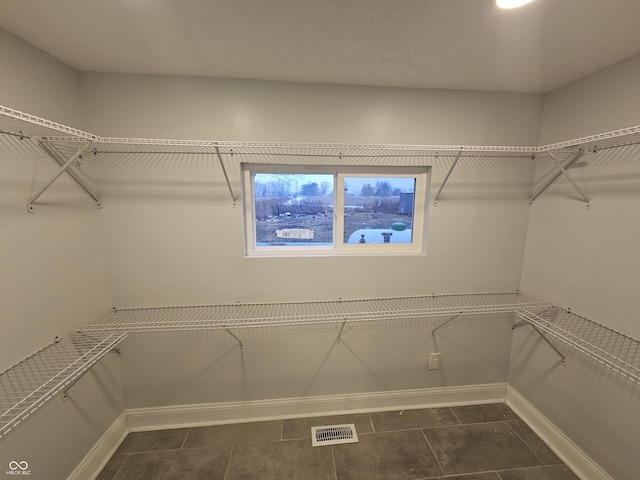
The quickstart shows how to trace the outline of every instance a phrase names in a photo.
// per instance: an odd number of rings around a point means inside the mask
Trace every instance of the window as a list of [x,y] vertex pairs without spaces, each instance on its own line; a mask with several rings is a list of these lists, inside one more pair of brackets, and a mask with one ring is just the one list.
[[354,255],[417,254],[424,252],[428,179],[429,167],[311,167],[243,164],[243,176],[246,254],[252,256]]

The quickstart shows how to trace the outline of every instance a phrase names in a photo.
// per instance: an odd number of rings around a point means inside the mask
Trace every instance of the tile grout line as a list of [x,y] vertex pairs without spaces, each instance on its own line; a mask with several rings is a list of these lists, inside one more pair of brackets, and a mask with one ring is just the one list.
[[566,464],[560,464],[558,465],[540,465],[525,467],[518,467],[506,468],[495,472],[502,478],[499,472],[513,472],[521,470],[532,470],[541,469],[539,470],[551,468],[558,467],[566,468],[569,472],[575,474]]
[[511,420],[495,420],[483,422],[463,423],[459,424],[445,425],[441,425],[421,427],[416,427],[414,428],[428,429],[447,428],[458,427],[462,427],[482,425],[486,425],[498,423],[506,423],[510,421],[516,421],[516,419]]
[[184,446],[192,430],[192,428],[189,428],[181,445],[179,449],[184,449]]
[[335,480],[337,480],[337,470],[335,462],[334,448],[333,444],[331,447],[332,463],[333,463],[334,475]]
[[430,428],[441,428],[439,427],[431,427],[418,426],[414,427],[402,428],[399,429],[385,430],[370,432],[364,432],[357,434],[360,435],[371,435],[376,433],[382,435],[382,434],[393,433],[408,432],[412,431],[425,429]]
[[424,429],[419,429],[422,434],[425,441],[436,461],[444,476],[445,475],[446,477],[447,473],[445,471],[433,449],[429,442],[425,432]]
[[412,480],[453,480],[465,478],[472,476],[488,474],[492,474],[492,473],[496,474],[499,478],[499,480],[502,480],[502,477],[500,476],[498,471],[494,470],[490,470],[486,471],[474,472],[460,473],[456,473],[449,475],[433,477],[432,476],[428,477],[423,477],[416,479]]
[[451,411],[454,416],[458,421],[460,425],[463,425],[463,423],[459,416],[456,413],[453,409],[454,408],[448,407]]
[[542,467],[546,465],[546,464],[531,447],[528,442],[523,439],[518,433],[509,423],[508,421],[505,422],[509,428],[523,443],[534,455],[540,462]]
[[126,453],[126,457],[124,461],[120,466],[116,472],[111,479],[112,480],[116,480],[117,475],[119,474],[122,469],[124,465],[129,459],[130,455]]
[[224,480],[226,480],[228,475],[231,462],[235,446],[236,445],[231,445],[231,450],[229,458],[225,472],[223,479]]
[[371,414],[367,414],[368,418],[369,418],[369,422],[372,429],[372,433],[376,433],[376,430],[372,419]]
[[446,407],[451,413],[458,422],[458,425],[462,425],[463,424],[459,417],[456,414],[452,407]]
[[[175,452],[181,450],[181,448],[162,448],[164,449],[159,449],[143,450],[124,453],[120,454],[121,455],[125,455],[129,456],[136,455],[141,455],[160,452]],[[194,447],[189,450],[197,449],[201,447]]]
[[[416,479],[419,480],[427,480],[431,479],[436,480],[455,480],[459,478],[466,478],[470,476],[493,474],[497,475],[500,480],[502,480],[501,476],[497,470],[488,470],[484,471],[469,472],[459,473],[454,473],[449,475],[445,475],[445,477],[427,477],[424,479]],[[508,469],[503,471],[509,471]],[[514,470],[519,470],[517,469],[511,469]],[[537,466],[533,468],[538,468]]]

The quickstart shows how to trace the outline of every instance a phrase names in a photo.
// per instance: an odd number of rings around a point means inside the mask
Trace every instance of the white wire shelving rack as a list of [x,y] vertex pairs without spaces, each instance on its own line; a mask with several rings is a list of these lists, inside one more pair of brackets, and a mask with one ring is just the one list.
[[364,157],[368,159],[398,155],[402,156],[445,155],[455,156],[458,152],[480,154],[491,154],[500,153],[527,156],[541,152],[560,151],[570,149],[599,149],[640,143],[640,125],[592,135],[541,146],[444,145],[369,144],[294,143],[290,142],[255,142],[117,137],[104,137],[4,106],[0,105],[0,134],[13,135],[24,139],[37,138],[52,142],[72,144],[85,141],[90,141],[96,144],[96,153],[173,153],[178,152],[195,153],[216,153],[216,148],[221,155],[230,156],[238,154],[250,156],[254,155],[262,158],[290,156],[298,158],[309,157],[335,157],[341,159]]
[[542,152],[557,151],[577,148],[596,151],[605,148],[613,148],[640,143],[640,125],[596,134],[537,147],[535,152]]
[[565,356],[547,337],[560,342],[601,363],[634,383],[640,383],[640,342],[632,338],[553,305],[515,293],[483,293],[479,294],[448,294],[389,298],[311,302],[237,304],[116,309],[95,321],[82,327],[80,332],[101,334],[212,330],[224,330],[235,338],[242,348],[242,341],[230,330],[235,329],[337,323],[341,325],[338,342],[346,323],[443,317],[450,317],[445,322],[433,329],[432,334],[460,316],[487,314],[513,313],[536,330],[565,362]]
[[0,133],[16,136],[22,139],[54,137],[63,137],[75,141],[99,141],[99,136],[56,122],[0,105]]
[[28,212],[33,213],[33,203],[63,172],[68,172],[74,179],[94,200],[99,208],[103,205],[92,185],[73,164],[74,157],[91,156],[95,159],[128,156],[135,159],[137,155],[172,155],[180,159],[190,155],[213,155],[219,162],[235,207],[238,197],[229,178],[228,168],[240,160],[250,163],[341,164],[361,164],[372,165],[391,162],[395,165],[426,165],[438,158],[454,159],[434,200],[436,206],[441,192],[460,159],[466,157],[476,162],[484,157],[502,157],[532,159],[539,155],[548,156],[553,162],[551,175],[543,181],[530,198],[530,204],[563,174],[570,181],[590,208],[590,200],[586,192],[577,185],[566,170],[587,152],[640,144],[640,125],[541,146],[435,145],[294,143],[280,142],[238,142],[205,140],[104,137],[0,105],[0,134],[36,141],[63,168],[28,201]]
[[74,333],[68,337],[54,342],[0,374],[0,438],[4,436],[29,416],[60,392],[66,393],[84,374],[109,352],[113,351],[127,335],[122,333],[90,334]]
[[[101,358],[116,347],[128,333],[188,330],[224,330],[242,344],[230,329],[328,323],[342,323],[338,341],[346,322],[356,322],[435,317],[451,317],[432,332],[433,333],[461,315],[485,314],[511,312],[533,327],[546,339],[546,335],[605,365],[634,383],[640,383],[639,342],[587,319],[515,293],[435,295],[383,299],[259,304],[243,304],[116,309],[93,323],[86,325],[70,337],[50,345],[0,375],[0,438],[56,394],[69,388]],[[438,197],[460,158],[507,157],[529,160],[539,156],[548,156],[553,170],[541,183],[531,202],[562,174],[574,183],[566,171],[585,153],[640,144],[640,125],[542,146],[422,145],[374,144],[315,144],[103,137],[0,105],[0,135],[19,141],[33,142],[62,167],[28,202],[29,212],[33,211],[33,202],[65,171],[101,206],[100,197],[75,163],[84,155],[98,162],[102,156],[171,155],[178,159],[188,155],[211,155],[218,159],[234,204],[237,199],[227,172],[228,166],[241,161],[256,163],[327,163],[372,164],[390,159],[396,164],[425,164],[429,158],[449,157],[453,160],[438,193]],[[579,192],[589,206],[590,198]]]
[[533,309],[550,307],[548,303],[529,299],[517,293],[485,293],[481,294],[454,294],[356,300],[346,300],[311,302],[237,304],[193,306],[116,309],[96,321],[81,328],[81,332],[149,332],[187,330],[221,330],[257,327],[267,327],[405,319],[513,312],[524,308]]
[[555,307],[555,308],[535,310],[523,309],[516,312],[517,317],[558,341],[570,347],[600,363],[634,383],[640,384],[640,341],[637,340],[578,315],[570,311]]

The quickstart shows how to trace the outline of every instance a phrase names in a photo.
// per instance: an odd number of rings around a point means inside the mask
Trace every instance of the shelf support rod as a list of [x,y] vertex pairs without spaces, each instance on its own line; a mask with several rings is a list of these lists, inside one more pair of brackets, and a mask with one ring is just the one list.
[[[555,158],[551,152],[547,152],[558,167],[559,171],[554,174],[535,194],[533,194],[529,201],[529,204],[532,204],[536,199],[539,196],[559,177],[564,173],[569,179],[574,186],[574,187],[578,188],[574,183],[568,176],[566,172],[567,169],[580,158],[584,155],[584,149],[580,149],[575,152],[574,156],[569,159],[564,166]],[[580,192],[580,188],[578,190],[589,205],[589,200]]]
[[588,197],[572,178],[558,160],[553,154],[552,152],[548,152],[549,156],[553,160],[564,175],[567,179],[569,181],[582,197],[585,202],[589,205],[590,204],[590,200]]
[[[68,397],[68,393],[78,382],[82,378],[90,371],[92,367],[85,370],[77,377],[71,382],[67,385],[63,391],[62,397],[63,401],[67,401]],[[119,356],[121,355],[121,351],[119,347],[115,345],[110,351],[110,353],[114,353]]]
[[[97,208],[102,208],[102,204],[101,200],[90,184],[73,170],[72,168],[69,168],[67,172],[86,193],[96,202]],[[51,144],[47,141],[43,140],[39,140],[38,143],[41,148],[52,158],[62,166],[64,165],[65,161],[63,155]]]
[[29,213],[34,213],[33,203],[69,168],[75,160],[83,154],[86,149],[93,143],[89,141],[79,149],[71,156],[57,173],[48,181],[29,199],[27,204]]
[[512,328],[512,331],[519,327],[525,325],[530,325],[538,334],[543,341],[547,343],[547,344],[561,359],[561,365],[566,366],[566,359],[564,355],[551,343],[539,328],[532,324],[528,322],[523,320],[523,321],[516,323]]
[[437,203],[441,193],[445,186],[448,180],[459,160],[461,156],[462,150],[460,150],[457,155],[454,161],[446,175],[435,197],[434,202],[434,206],[437,206]]
[[236,197],[231,184],[228,174],[226,169],[220,152],[219,147],[215,146],[215,151],[217,156],[225,178],[231,197],[234,208],[237,203]]
[[241,340],[232,332],[231,333],[230,329],[225,326],[223,327],[226,332],[238,342],[240,350],[241,349],[243,349],[243,344]]
[[451,318],[432,330],[431,333],[431,337],[433,337],[436,331],[440,329],[451,322],[458,318],[462,313],[461,313],[451,317]]
[[341,343],[341,336],[346,323],[346,319],[345,321],[343,321],[342,325],[339,331],[336,341],[336,343]]

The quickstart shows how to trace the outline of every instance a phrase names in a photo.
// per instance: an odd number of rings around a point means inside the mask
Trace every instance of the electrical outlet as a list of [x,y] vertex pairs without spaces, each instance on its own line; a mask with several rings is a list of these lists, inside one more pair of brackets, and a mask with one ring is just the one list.
[[440,351],[435,353],[430,353],[429,360],[429,370],[436,370],[440,369],[441,361],[441,355]]

